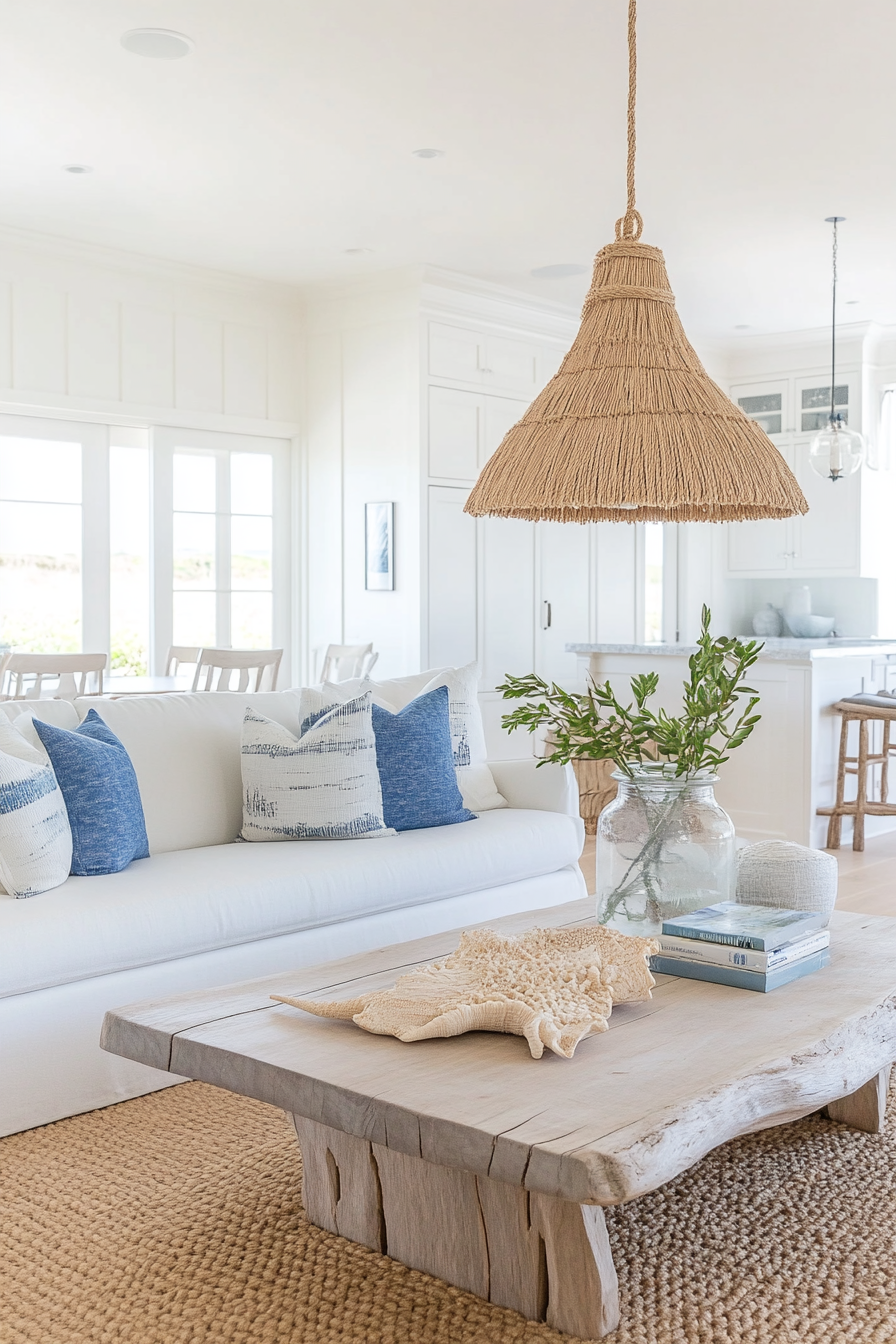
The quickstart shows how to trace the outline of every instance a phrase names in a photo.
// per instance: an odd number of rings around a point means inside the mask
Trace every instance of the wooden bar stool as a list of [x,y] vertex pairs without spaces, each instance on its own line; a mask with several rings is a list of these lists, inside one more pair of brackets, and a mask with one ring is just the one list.
[[[896,753],[896,745],[890,742],[891,723],[896,719],[896,704],[893,708],[840,701],[831,708],[842,716],[835,803],[833,807],[819,807],[816,814],[830,817],[827,836],[826,849],[840,848],[842,817],[854,817],[853,850],[864,851],[864,816],[896,816],[896,803],[888,803],[888,766],[891,755]],[[868,768],[879,764],[881,768],[879,800],[869,799]],[[869,723],[882,723],[882,742],[880,752],[869,751]],[[854,721],[858,723],[858,756],[848,756],[849,724]],[[857,775],[857,795],[855,801],[844,801],[846,775]]]

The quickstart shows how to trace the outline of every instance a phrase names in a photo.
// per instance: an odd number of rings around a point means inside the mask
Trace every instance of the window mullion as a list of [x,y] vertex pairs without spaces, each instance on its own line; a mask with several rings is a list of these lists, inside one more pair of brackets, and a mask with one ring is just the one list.
[[91,653],[110,652],[110,544],[109,431],[105,425],[84,426],[82,440],[82,650]]
[[227,450],[216,454],[217,467],[216,476],[216,636],[219,647],[228,647],[232,644],[231,620],[231,522],[230,454]]
[[150,630],[150,667],[152,675],[164,675],[168,649],[173,641],[173,444],[163,431],[154,429],[151,436],[151,514],[150,571],[152,588]]

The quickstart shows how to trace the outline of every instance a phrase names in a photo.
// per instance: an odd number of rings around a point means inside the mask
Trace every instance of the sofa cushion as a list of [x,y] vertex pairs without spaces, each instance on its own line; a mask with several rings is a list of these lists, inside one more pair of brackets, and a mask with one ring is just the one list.
[[[216,693],[126,697],[102,703],[102,717],[124,746],[133,763],[141,793],[151,854],[232,842],[238,837],[242,821],[242,794],[240,764],[240,739],[245,710],[249,706],[298,734],[299,690],[256,694]],[[83,717],[95,702],[84,697],[75,703]]]
[[384,816],[388,825],[400,831],[460,823],[475,820],[475,814],[464,807],[455,771],[449,722],[448,689],[443,686],[418,697],[396,713],[376,705],[371,708],[376,740],[376,757],[382,788]]
[[69,875],[72,855],[72,838],[63,797],[45,751],[32,746],[5,718],[0,717],[0,885],[0,891],[18,897],[31,897],[61,885]]
[[93,708],[73,733],[35,719],[35,728],[48,753],[65,801],[72,837],[72,873],[78,875],[109,875],[123,870],[132,860],[148,858],[149,850],[141,798],[133,767],[124,746]]
[[383,806],[369,692],[348,702],[331,705],[308,726],[303,718],[301,738],[251,708],[245,712],[242,734],[243,840],[261,842],[379,838],[389,833],[383,821]]
[[507,806],[506,801],[497,789],[487,762],[487,751],[478,696],[479,665],[474,662],[459,668],[432,669],[416,675],[377,682],[363,677],[340,683],[323,683],[323,691],[335,700],[344,700],[365,690],[371,690],[374,704],[398,712],[422,694],[445,685],[449,694],[449,721],[457,780],[465,807],[476,812]]
[[366,844],[343,840],[317,844],[231,844],[156,855],[113,876],[69,878],[61,887],[26,902],[0,896],[0,995],[5,996],[394,909],[426,903],[547,874],[576,863],[582,846],[582,822],[576,817],[555,813],[507,809],[484,814],[474,824],[410,831]]

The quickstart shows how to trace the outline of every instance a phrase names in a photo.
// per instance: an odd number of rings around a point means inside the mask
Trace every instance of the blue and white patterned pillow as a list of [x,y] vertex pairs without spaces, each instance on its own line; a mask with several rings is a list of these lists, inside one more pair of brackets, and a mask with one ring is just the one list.
[[69,875],[72,855],[72,837],[64,800],[46,753],[30,745],[12,725],[0,718],[0,882],[7,893],[16,897],[29,897],[61,885]]
[[242,731],[241,762],[243,793],[242,839],[253,841],[368,838],[396,834],[385,826],[369,693],[342,704],[306,703],[304,691],[300,709],[301,736],[297,738],[285,727],[247,708]]

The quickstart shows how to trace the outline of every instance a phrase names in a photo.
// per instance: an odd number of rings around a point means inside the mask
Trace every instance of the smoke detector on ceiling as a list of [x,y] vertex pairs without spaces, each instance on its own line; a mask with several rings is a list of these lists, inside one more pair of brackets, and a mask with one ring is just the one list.
[[121,38],[121,45],[130,53],[147,58],[165,60],[175,60],[186,56],[192,52],[194,44],[191,38],[175,31],[158,28],[141,28],[128,31]]
[[70,174],[77,175],[81,175],[90,174],[93,170],[91,166],[85,164],[74,163],[62,165],[64,171]]
[[435,148],[428,147],[414,150],[412,154],[418,158],[429,159],[445,157],[446,151]]

